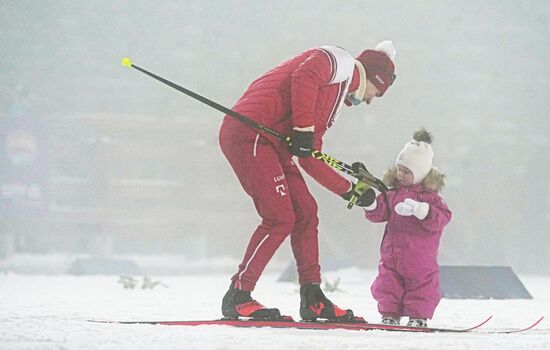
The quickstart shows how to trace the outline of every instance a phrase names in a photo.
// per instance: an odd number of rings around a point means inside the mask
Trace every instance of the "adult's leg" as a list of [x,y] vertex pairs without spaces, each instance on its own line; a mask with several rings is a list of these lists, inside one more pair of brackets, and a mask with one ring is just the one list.
[[282,164],[288,185],[295,214],[295,223],[291,235],[291,244],[297,267],[300,284],[313,283],[319,284],[321,281],[319,260],[318,239],[318,207],[308,188],[306,183],[296,164],[290,159]]
[[243,188],[253,199],[256,209],[262,220],[249,241],[245,254],[236,274],[232,278],[234,288],[246,291],[253,290],[265,267],[281,244],[294,227],[295,217],[286,179],[277,154],[272,145],[258,137],[251,142],[229,143],[221,142],[222,150],[233,168]]
[[352,310],[341,309],[325,296],[319,285],[321,281],[318,245],[318,224],[317,205],[306,184],[299,170],[292,160],[283,163],[283,167],[289,188],[296,218],[295,224],[291,234],[291,244],[297,265],[300,285],[300,315],[302,319],[307,320],[325,319],[334,321],[347,322],[354,320],[354,314]]

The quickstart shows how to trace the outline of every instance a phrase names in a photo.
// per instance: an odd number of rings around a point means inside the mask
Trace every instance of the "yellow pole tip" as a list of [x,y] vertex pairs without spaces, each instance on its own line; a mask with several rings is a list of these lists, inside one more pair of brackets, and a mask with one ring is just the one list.
[[131,58],[125,57],[123,58],[122,59],[122,66],[129,67],[133,66],[132,65],[132,63],[130,59]]

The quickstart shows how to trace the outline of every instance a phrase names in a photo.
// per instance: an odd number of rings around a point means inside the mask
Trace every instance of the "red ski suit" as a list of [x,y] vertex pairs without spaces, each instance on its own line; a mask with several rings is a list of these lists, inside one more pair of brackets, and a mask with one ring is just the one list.
[[[244,189],[252,198],[262,221],[251,237],[238,271],[232,278],[235,287],[247,291],[253,290],[265,267],[286,237],[290,234],[293,253],[296,260],[300,284],[321,282],[318,252],[318,226],[317,205],[308,188],[285,143],[271,136],[264,134],[229,116],[225,116],[219,134],[220,146]],[[252,83],[232,109],[237,112],[285,135],[289,135],[293,127],[308,127],[314,125],[314,149],[321,150],[323,136],[337,118],[348,92],[356,90],[360,81],[352,56],[341,48],[325,46],[306,51],[274,68]],[[299,159],[300,166],[319,183],[339,196],[350,190],[350,182],[324,163],[311,157]]]

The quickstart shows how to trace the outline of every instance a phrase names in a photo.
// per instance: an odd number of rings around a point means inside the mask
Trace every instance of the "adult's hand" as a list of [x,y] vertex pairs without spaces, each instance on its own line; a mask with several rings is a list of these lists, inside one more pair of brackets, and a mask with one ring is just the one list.
[[289,150],[292,154],[302,158],[308,157],[312,155],[313,139],[313,131],[305,131],[294,129],[292,132],[289,147],[288,145]]

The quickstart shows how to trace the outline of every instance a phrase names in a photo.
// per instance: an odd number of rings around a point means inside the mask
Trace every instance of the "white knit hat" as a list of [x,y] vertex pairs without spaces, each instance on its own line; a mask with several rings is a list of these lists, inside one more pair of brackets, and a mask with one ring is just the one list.
[[434,153],[430,144],[432,141],[432,135],[424,129],[422,129],[414,133],[412,141],[406,143],[404,147],[397,156],[396,163],[397,164],[407,167],[413,173],[414,179],[413,183],[416,184],[420,183],[428,174],[431,170]]

